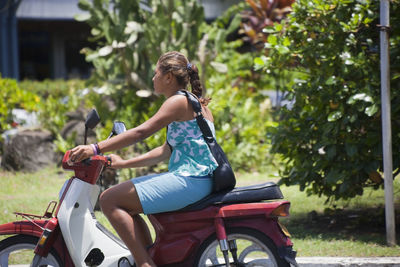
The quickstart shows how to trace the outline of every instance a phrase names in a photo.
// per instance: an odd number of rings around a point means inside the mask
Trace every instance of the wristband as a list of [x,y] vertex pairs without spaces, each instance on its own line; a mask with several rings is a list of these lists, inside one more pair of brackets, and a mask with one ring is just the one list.
[[93,152],[94,156],[98,155],[96,147],[94,144],[91,144],[91,145]]
[[97,143],[94,144],[96,151],[97,155],[101,154],[100,148],[99,147]]

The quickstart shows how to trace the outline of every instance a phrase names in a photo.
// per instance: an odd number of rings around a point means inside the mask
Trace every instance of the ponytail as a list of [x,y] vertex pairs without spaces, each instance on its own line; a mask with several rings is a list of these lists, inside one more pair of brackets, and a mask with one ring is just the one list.
[[201,103],[202,104],[206,106],[210,102],[211,98],[204,98],[203,95],[203,88],[201,84],[198,72],[198,68],[193,64],[188,62],[187,67],[189,78],[189,80],[191,85],[192,93],[198,97]]

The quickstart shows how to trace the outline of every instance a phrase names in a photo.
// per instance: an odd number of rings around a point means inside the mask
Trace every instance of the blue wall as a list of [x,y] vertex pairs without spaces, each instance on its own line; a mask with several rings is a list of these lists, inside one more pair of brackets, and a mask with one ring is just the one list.
[[0,73],[2,77],[6,77],[10,78],[19,79],[18,50],[17,30],[17,26],[16,11],[21,0],[0,0]]

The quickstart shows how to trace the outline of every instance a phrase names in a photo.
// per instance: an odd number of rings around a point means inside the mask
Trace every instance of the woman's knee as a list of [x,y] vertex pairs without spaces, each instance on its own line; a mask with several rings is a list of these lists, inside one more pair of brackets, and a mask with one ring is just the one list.
[[99,199],[99,204],[103,213],[107,213],[114,205],[111,203],[113,203],[113,199],[107,189],[100,194]]
[[137,214],[142,213],[142,207],[136,191],[134,186],[128,183],[124,183],[117,185],[108,189],[101,193],[99,199],[99,203],[102,210],[105,214],[112,211],[116,208],[122,209],[128,212],[133,215],[133,214]]

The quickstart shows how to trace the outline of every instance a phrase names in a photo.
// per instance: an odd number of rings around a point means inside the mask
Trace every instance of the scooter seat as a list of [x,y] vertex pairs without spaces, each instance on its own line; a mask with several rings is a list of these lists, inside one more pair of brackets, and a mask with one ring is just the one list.
[[232,204],[258,202],[266,200],[281,199],[284,197],[280,189],[275,183],[271,182],[266,182],[268,183],[259,184],[243,187],[238,187],[231,190],[214,193],[204,198],[199,201],[187,206],[179,211],[192,211],[199,210],[211,205]]

